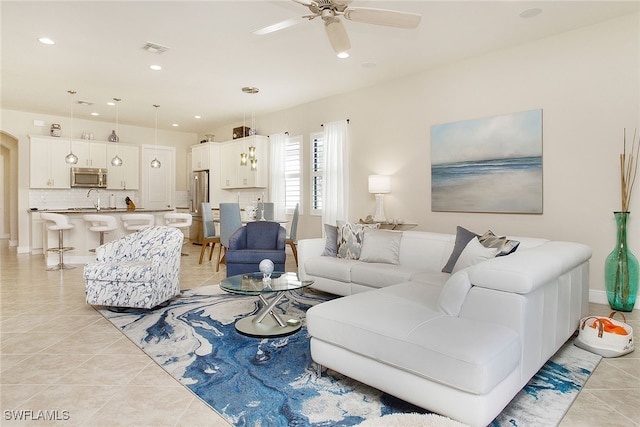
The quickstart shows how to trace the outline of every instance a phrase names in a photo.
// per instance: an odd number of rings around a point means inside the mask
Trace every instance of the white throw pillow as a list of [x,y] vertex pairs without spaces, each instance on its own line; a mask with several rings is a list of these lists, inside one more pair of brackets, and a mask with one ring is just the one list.
[[462,271],[452,274],[443,287],[439,297],[438,303],[441,310],[447,314],[453,316],[457,316],[460,314],[461,308],[471,287],[470,281],[466,271]]
[[465,268],[479,263],[488,259],[494,258],[498,251],[498,248],[486,248],[480,243],[478,237],[474,237],[466,246],[460,255],[451,273],[454,274],[458,271]]
[[369,229],[365,229],[362,247],[361,249],[360,260],[364,262],[393,264],[397,265],[399,261],[400,244],[402,236],[402,232],[386,230]]

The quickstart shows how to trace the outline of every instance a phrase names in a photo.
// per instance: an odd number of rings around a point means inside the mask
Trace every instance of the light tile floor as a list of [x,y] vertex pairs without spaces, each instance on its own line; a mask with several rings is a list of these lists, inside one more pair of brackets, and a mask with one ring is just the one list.
[[[16,249],[8,247],[8,240],[0,240],[0,411],[0,425],[5,426],[49,426],[229,426],[225,420],[169,375],[84,301],[84,286],[81,267],[63,271],[45,271],[43,255],[16,254]],[[585,426],[640,426],[640,350],[621,358],[603,360],[562,422],[562,427]],[[182,258],[181,287],[185,289],[217,283],[225,274],[223,265],[217,274],[214,262],[197,263],[200,247],[187,243],[183,250],[191,255]],[[636,342],[640,342],[640,314],[637,310],[626,317],[634,328]],[[609,315],[608,306],[591,304],[591,314]],[[16,420],[21,411],[32,411],[27,420]],[[289,253],[287,270],[295,271],[293,257]],[[60,421],[44,421],[38,416],[55,416]]]

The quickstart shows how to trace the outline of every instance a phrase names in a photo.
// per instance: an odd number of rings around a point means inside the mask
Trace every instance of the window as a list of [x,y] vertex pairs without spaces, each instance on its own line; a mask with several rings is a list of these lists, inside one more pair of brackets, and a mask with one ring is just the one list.
[[285,145],[285,160],[284,165],[285,169],[284,173],[285,179],[285,204],[287,213],[292,214],[296,206],[301,200],[301,150],[302,136],[294,136],[296,137],[286,138]]
[[311,135],[311,193],[311,214],[320,215],[322,214],[322,182],[324,155],[324,148],[323,133],[317,133]]

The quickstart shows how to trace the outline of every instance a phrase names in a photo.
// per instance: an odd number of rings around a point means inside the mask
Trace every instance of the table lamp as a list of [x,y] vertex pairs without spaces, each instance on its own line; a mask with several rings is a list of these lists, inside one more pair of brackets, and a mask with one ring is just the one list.
[[384,193],[390,193],[391,187],[391,177],[386,175],[369,175],[368,180],[368,187],[369,193],[375,194],[376,202],[376,210],[373,219],[376,222],[386,222],[386,218],[384,212],[383,199]]

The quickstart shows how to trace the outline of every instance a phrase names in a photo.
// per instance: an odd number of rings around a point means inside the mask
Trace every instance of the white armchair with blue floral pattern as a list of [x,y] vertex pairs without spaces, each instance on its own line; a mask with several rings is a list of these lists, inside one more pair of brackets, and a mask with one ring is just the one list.
[[182,232],[174,227],[157,226],[149,227],[98,247],[96,251],[96,262],[85,265],[84,270],[87,303],[93,305],[138,308],[152,308],[180,293],[179,281],[181,252],[184,236]]

